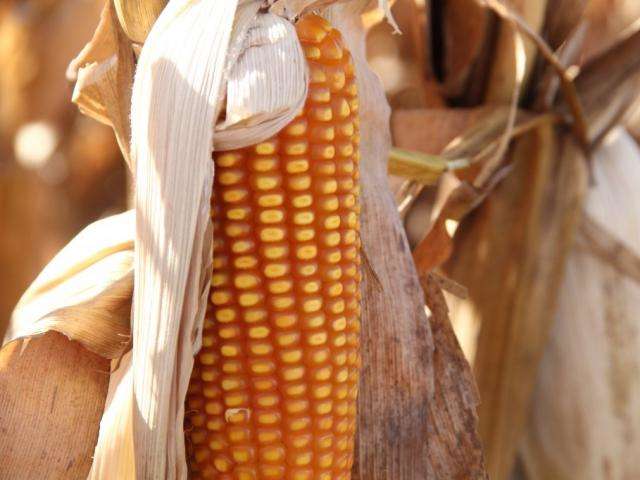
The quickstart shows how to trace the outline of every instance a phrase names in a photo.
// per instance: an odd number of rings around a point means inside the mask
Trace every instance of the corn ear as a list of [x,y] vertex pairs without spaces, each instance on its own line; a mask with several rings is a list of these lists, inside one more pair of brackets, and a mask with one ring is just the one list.
[[360,266],[358,161],[359,157],[358,104],[353,65],[338,32],[317,15],[303,17],[296,27],[309,64],[311,84],[305,108],[280,134],[255,146],[215,154],[216,176],[213,201],[214,241],[212,286],[209,311],[204,325],[202,349],[198,355],[187,400],[188,423],[187,433],[193,479],[226,474],[242,478],[309,478],[348,479],[353,461],[359,362]]

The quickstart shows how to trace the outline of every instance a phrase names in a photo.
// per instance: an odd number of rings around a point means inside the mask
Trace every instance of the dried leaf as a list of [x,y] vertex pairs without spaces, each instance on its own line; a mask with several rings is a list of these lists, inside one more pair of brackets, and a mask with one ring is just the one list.
[[546,125],[519,139],[513,149],[513,168],[509,175],[475,212],[457,228],[455,255],[446,266],[446,272],[456,281],[468,287],[474,320],[481,325],[475,362],[475,371],[482,401],[479,414],[481,434],[487,457],[489,477],[499,480],[508,478],[515,460],[517,442],[523,430],[533,388],[533,381],[545,344],[567,253],[572,243],[587,182],[586,164],[580,148],[576,146],[571,136],[557,140],[554,126]]
[[114,0],[115,9],[119,20],[123,30],[132,41],[142,44],[145,40],[150,30],[165,6],[168,0]]
[[[488,479],[483,467],[483,455],[482,446],[475,432],[475,426],[478,420],[476,409],[480,402],[472,372],[464,356],[450,322],[447,304],[440,286],[441,282],[434,274],[420,278],[425,294],[425,302],[431,313],[429,319],[434,338],[435,349],[433,357],[435,374],[435,391],[434,400],[436,404],[430,410],[430,422],[433,428],[441,433],[439,441],[430,446],[430,455],[437,474],[434,478],[463,478],[471,480],[484,480]],[[460,473],[459,464],[467,464],[463,477]]]
[[[598,226],[595,231],[588,227],[590,239],[598,235],[596,250],[586,249],[584,237],[571,251],[561,286],[558,308],[553,318],[554,323],[539,370],[526,433],[520,449],[529,480],[560,480],[614,478],[638,478],[640,474],[637,452],[640,448],[640,337],[637,312],[640,305],[640,285],[637,279],[627,275],[627,260],[617,254],[628,251],[628,261],[637,265],[640,252],[639,194],[640,172],[640,151],[630,136],[620,128],[611,133],[594,153],[593,169],[594,181],[586,195],[585,213],[594,222],[607,227],[606,242]],[[611,247],[611,256],[603,256],[600,246]],[[620,249],[609,243],[612,241],[625,247]]]
[[[455,139],[468,132],[473,127],[481,128],[486,126],[487,118],[494,109],[482,107],[470,109],[463,108],[401,109],[393,111],[391,119],[391,126],[394,146],[409,150],[413,150],[434,155],[441,154],[446,147]],[[415,128],[416,125],[427,126],[430,128]]]
[[120,480],[136,480],[135,450],[133,432],[133,400],[131,395],[133,378],[131,364],[131,353],[129,352],[121,359],[119,367],[111,373],[105,407],[100,422],[100,428],[88,480],[102,480],[112,478]]
[[544,36],[552,49],[557,50],[572,35],[582,19],[589,0],[555,0],[548,3],[546,14],[544,29]]
[[[509,103],[518,84],[526,85],[534,66],[537,50],[535,45],[528,43],[524,45],[524,72],[522,72],[522,78],[518,79],[518,63],[523,62],[517,52],[513,37],[516,27],[510,21],[503,21],[499,29],[497,43],[493,51],[493,62],[490,75],[487,84],[486,103]],[[542,27],[546,10],[547,0],[513,0],[505,7],[504,2],[499,2],[503,8],[508,8],[518,13],[522,19],[532,31],[539,32]],[[482,0],[483,3],[490,3],[486,0]]]
[[[436,377],[433,336],[423,307],[424,299],[404,232],[388,185],[386,160],[390,144],[388,125],[389,111],[379,80],[366,65],[364,46],[365,33],[359,16],[367,1],[353,1],[333,6],[327,16],[342,33],[356,62],[361,107],[362,201],[364,223],[361,228],[363,247],[375,274],[369,269],[363,269],[362,357],[363,367],[359,400],[357,457],[352,477],[365,480],[406,479],[472,478],[483,469],[480,455],[467,456],[466,443],[451,445],[446,433],[433,428],[433,418],[445,414],[442,409],[451,407],[451,416],[465,418],[473,404],[460,401],[461,392],[473,388],[464,378],[454,375],[457,390],[436,390]],[[464,427],[470,438],[476,438],[475,425],[471,421]],[[445,405],[434,400],[436,394],[445,396]]]
[[[132,363],[133,427],[137,476],[144,478],[187,478],[183,432],[184,402],[195,355],[199,347],[203,319],[209,280],[201,278],[210,265],[212,239],[209,206],[213,181],[213,126],[221,109],[223,77],[237,5],[237,0],[221,2],[193,2],[180,0],[171,2],[155,23],[140,54],[132,96],[132,155],[136,168],[136,236],[135,267],[136,282],[132,315]],[[129,402],[123,402],[124,407],[129,408]]]
[[640,21],[637,21],[613,46],[591,61],[582,70],[574,82],[584,106],[586,119],[589,126],[588,137],[591,142],[597,142],[616,124],[632,104],[632,100],[636,97],[640,80],[638,76],[640,72],[640,57],[637,53],[640,49]]
[[17,341],[4,347],[0,351],[0,447],[0,477],[8,479],[51,478],[85,478],[90,469],[92,452],[98,433],[98,423],[103,410],[108,381],[108,361],[88,351],[76,342],[72,342],[57,333],[52,332],[35,338]]
[[131,133],[129,117],[134,67],[134,53],[130,42],[120,27],[113,4],[110,0],[106,0],[100,23],[92,39],[72,62],[69,67],[67,75],[76,82],[72,100],[84,114],[113,127],[118,143],[129,166],[133,169],[129,153],[129,148]]
[[513,32],[516,59],[514,63],[515,73],[515,82],[510,108],[502,108],[488,111],[486,115],[488,121],[470,132],[465,136],[459,137],[450,143],[442,155],[450,158],[473,149],[477,150],[471,158],[465,158],[468,165],[477,163],[481,157],[483,162],[478,164],[478,168],[471,168],[469,183],[465,181],[450,194],[431,229],[424,239],[414,248],[414,259],[419,272],[424,275],[444,263],[453,251],[451,237],[446,230],[446,220],[459,221],[480,203],[502,178],[505,172],[505,154],[513,137],[523,132],[523,126],[537,125],[537,123],[528,123],[518,111],[517,104],[525,74],[525,55],[521,37],[518,32]]
[[263,14],[256,16],[258,4],[254,2],[244,9],[251,18],[256,17],[253,22],[244,21],[246,32],[235,32],[235,36],[244,36],[244,41],[238,45],[238,55],[237,60],[230,51],[229,63],[233,66],[227,80],[225,119],[216,125],[215,150],[228,150],[255,143],[269,137],[278,132],[288,124],[304,105],[308,90],[308,73],[305,59],[293,25],[279,16],[272,14]]
[[328,6],[336,0],[265,0],[271,4],[270,11],[275,14],[287,19],[291,21],[295,20],[305,13],[312,10]]
[[129,339],[131,298],[133,287],[133,239],[135,219],[132,211],[93,223],[75,237],[45,268],[25,293],[16,307],[4,340],[4,344],[20,339],[41,334],[53,330],[63,334],[72,340],[76,340],[91,351],[110,359],[121,355]]
[[484,84],[482,77],[487,73],[481,71],[484,66],[483,61],[490,44],[494,25],[494,20],[489,13],[475,0],[452,0],[443,3],[443,34],[442,45],[437,45],[444,52],[443,79],[443,84],[446,94],[450,99],[469,95],[469,90],[477,89]]

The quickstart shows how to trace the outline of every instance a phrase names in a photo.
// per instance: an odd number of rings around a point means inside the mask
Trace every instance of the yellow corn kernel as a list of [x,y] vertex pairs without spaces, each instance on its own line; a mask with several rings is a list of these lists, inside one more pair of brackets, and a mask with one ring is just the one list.
[[238,150],[214,153],[215,177],[211,216],[214,230],[213,269],[209,305],[185,407],[193,427],[188,432],[190,474],[195,478],[349,480],[353,454],[356,400],[360,357],[358,349],[360,260],[359,219],[359,128],[357,90],[351,58],[338,33],[318,15],[302,16],[296,27],[309,64],[310,82],[306,106],[279,134],[258,144]]

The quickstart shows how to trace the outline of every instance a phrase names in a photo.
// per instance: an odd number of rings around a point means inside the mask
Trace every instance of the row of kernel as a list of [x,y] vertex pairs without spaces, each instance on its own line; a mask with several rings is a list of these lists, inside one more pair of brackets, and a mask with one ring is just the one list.
[[[249,359],[249,365],[253,378],[251,391],[252,407],[252,423],[260,449],[258,453],[259,471],[264,478],[280,478],[282,466],[277,465],[280,461],[279,451],[283,448],[281,433],[282,412],[280,408],[281,398],[276,387],[282,374],[277,363],[278,344],[291,342],[282,334],[272,330],[279,325],[273,317],[275,311],[286,311],[290,306],[286,294],[291,288],[287,273],[290,263],[285,224],[286,212],[283,208],[285,193],[281,190],[283,179],[280,160],[272,163],[269,157],[265,163],[262,157],[255,157],[254,168],[258,173],[253,174],[250,180],[257,194],[254,200],[256,204],[256,219],[263,225],[254,233],[258,236],[261,247],[258,263],[262,277],[266,279],[265,300],[270,308],[266,317],[255,327],[254,336],[264,339],[265,352],[253,352],[254,356]],[[255,146],[255,153],[259,155],[272,155],[276,153],[278,143],[272,140]]]
[[[230,269],[234,277],[235,287],[242,291],[239,298],[239,308],[218,309],[218,320],[235,322],[238,312],[242,312],[243,319],[252,326],[245,330],[248,338],[242,346],[246,349],[249,360],[245,367],[254,372],[266,372],[264,363],[252,361],[252,357],[271,354],[271,342],[267,340],[269,332],[266,322],[267,318],[263,303],[264,295],[259,288],[261,279],[251,224],[252,219],[247,215],[252,211],[244,207],[245,216],[239,217],[240,212],[234,216],[227,216],[226,221],[235,223],[225,225],[227,232],[244,238],[240,244],[232,243],[235,248],[233,265]],[[255,452],[250,443],[252,430],[265,419],[264,414],[257,414],[252,419],[247,412],[255,410],[254,402],[249,406],[250,399],[256,397],[247,382],[249,377],[244,373],[244,369],[238,368],[235,375],[229,375],[222,378],[221,385],[223,389],[232,393],[231,402],[227,402],[224,419],[227,424],[226,437],[221,435],[213,446],[230,453],[224,456],[221,452],[214,460],[217,470],[221,472],[229,471],[233,464],[249,464],[255,460]],[[266,170],[274,163],[268,159],[264,162],[255,161],[253,165],[257,171]],[[240,345],[223,345],[229,355],[240,353]],[[226,415],[233,408],[238,409],[236,414]],[[229,451],[227,440],[235,444]],[[243,361],[235,364],[240,367]],[[239,409],[245,407],[246,411]],[[253,407],[250,411],[247,407]],[[253,423],[253,429],[249,428]]]
[[[298,407],[294,396],[306,388],[304,377],[305,371],[299,346],[300,338],[299,332],[294,329],[298,320],[295,310],[295,298],[291,294],[292,286],[289,270],[291,239],[284,231],[280,238],[262,238],[263,241],[271,241],[282,242],[282,257],[265,255],[262,259],[265,276],[274,277],[270,298],[273,308],[270,314],[272,325],[279,331],[276,335],[277,368],[280,385],[284,384],[289,386],[279,391],[272,390],[262,395],[256,395],[255,408],[266,408],[266,410],[257,410],[258,422],[262,428],[258,431],[258,442],[267,443],[260,461],[274,464],[272,468],[284,471],[284,467],[275,465],[283,461],[287,451],[287,462],[294,466],[304,467],[310,461],[306,452],[297,453],[285,448],[285,439],[281,437],[283,431],[292,434],[306,426],[303,422],[289,419],[288,410],[297,411]],[[299,151],[290,150],[286,153],[304,153],[308,145],[303,142],[289,146]],[[280,229],[284,229],[282,218],[278,225]],[[279,474],[275,469],[272,473],[276,479]],[[273,428],[269,428],[269,422],[273,422]]]

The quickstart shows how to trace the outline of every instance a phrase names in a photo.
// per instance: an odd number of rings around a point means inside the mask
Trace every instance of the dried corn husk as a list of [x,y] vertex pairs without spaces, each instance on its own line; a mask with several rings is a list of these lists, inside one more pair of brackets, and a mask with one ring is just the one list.
[[4,479],[67,478],[85,478],[91,466],[91,456],[98,433],[98,423],[104,407],[104,400],[108,383],[108,361],[54,332],[50,332],[41,336],[16,341],[0,350],[0,439],[0,477]]
[[126,480],[136,480],[136,463],[133,426],[133,412],[134,407],[132,394],[133,384],[131,354],[130,352],[123,356],[110,377],[105,406],[100,423],[99,434],[95,448],[91,469],[88,476],[88,480],[105,480],[111,478]]
[[354,57],[361,105],[361,173],[363,222],[361,228],[365,266],[363,273],[362,353],[363,369],[358,404],[358,443],[354,478],[364,480],[402,480],[454,478],[484,479],[482,452],[477,435],[475,410],[477,397],[466,363],[458,359],[448,341],[446,325],[440,325],[441,318],[427,317],[424,308],[424,298],[407,241],[388,182],[387,171],[387,154],[390,142],[389,127],[389,108],[378,78],[366,64],[364,30],[359,14],[367,4],[367,0],[359,0],[333,5],[326,16],[342,32]]
[[100,22],[92,39],[71,63],[67,71],[67,78],[76,81],[72,101],[77,104],[81,112],[101,122],[113,127],[118,143],[128,164],[130,164],[129,151],[131,132],[129,115],[131,99],[131,88],[134,70],[134,54],[132,45],[119,25],[114,6],[111,1],[106,0]]
[[130,307],[133,288],[133,251],[135,218],[132,211],[94,223],[85,229],[66,246],[45,268],[25,293],[14,310],[9,329],[5,334],[4,344],[53,330],[81,343],[88,349],[107,358],[115,358],[122,354],[129,340]]
[[164,8],[168,0],[148,0],[144,1],[138,0],[114,0],[115,10],[125,33],[134,42],[139,43],[143,43],[156,20]]
[[[549,342],[541,363],[527,431],[521,449],[528,476],[532,480],[603,479],[620,480],[640,477],[640,465],[637,460],[637,453],[640,449],[640,304],[640,283],[616,268],[616,250],[611,250],[608,260],[594,254],[587,240],[580,236],[578,242],[569,255],[560,293],[559,304]],[[621,128],[610,134],[594,155],[594,183],[586,196],[585,213],[590,220],[599,225],[638,257],[640,253],[640,228],[638,208],[640,204],[640,150],[631,137]]]
[[[517,69],[517,63],[521,61],[517,54],[516,44],[512,39],[515,28],[511,23],[503,21],[500,26],[497,37],[495,49],[493,53],[493,63],[487,84],[486,103],[506,103],[512,98],[512,94],[518,83],[526,86],[533,69],[536,56],[536,46],[530,43],[524,44],[525,60],[523,78],[518,78]],[[537,32],[541,30],[544,21],[547,4],[547,0],[513,0],[507,4],[521,16],[533,31]],[[483,3],[488,3],[487,0],[483,0]]]

